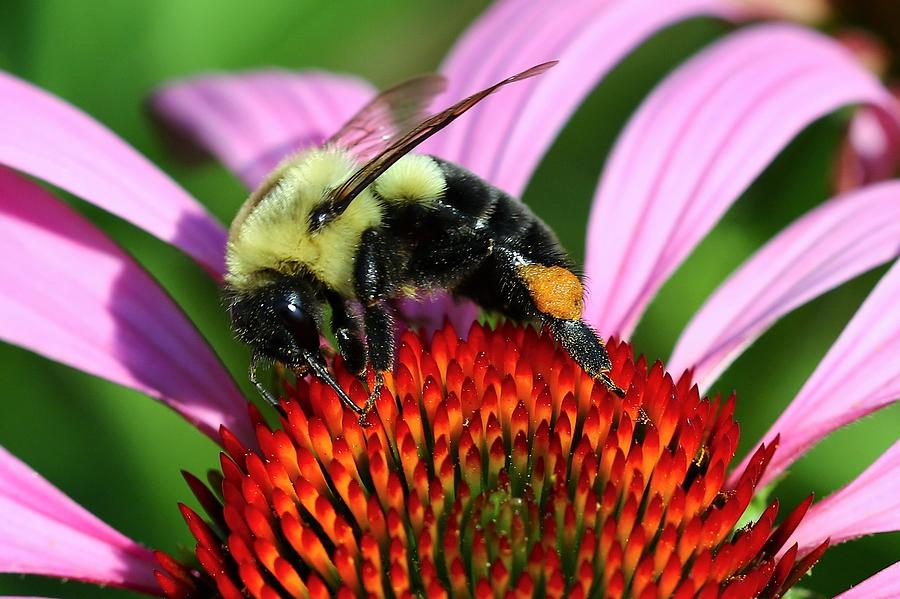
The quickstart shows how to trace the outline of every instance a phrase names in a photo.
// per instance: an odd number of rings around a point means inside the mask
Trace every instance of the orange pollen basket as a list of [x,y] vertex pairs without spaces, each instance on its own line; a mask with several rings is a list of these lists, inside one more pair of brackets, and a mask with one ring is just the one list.
[[[738,427],[733,419],[734,399],[701,399],[687,372],[675,383],[658,362],[650,366],[624,342],[610,340],[611,378],[628,391],[622,400],[588,377],[546,334],[506,323],[495,330],[476,324],[463,342],[449,326],[435,334],[429,346],[409,331],[400,338],[396,367],[364,429],[328,388],[316,380],[299,381],[282,400],[281,428],[271,429],[253,409],[259,449],[245,449],[227,429],[222,431],[221,471],[210,474],[211,488],[189,473],[186,480],[208,515],[208,521],[183,504],[180,509],[195,539],[197,564],[188,567],[159,551],[157,578],[165,595],[174,598],[221,596],[229,599],[295,597],[564,597],[711,598],[778,597],[798,581],[826,549],[824,545],[805,555],[782,547],[811,503],[807,500],[776,526],[777,503],[771,505],[755,523],[735,529],[776,446],[761,446],[734,488],[722,487],[738,441]],[[338,361],[333,365],[341,384],[360,405],[368,392]]]
[[567,320],[573,320],[580,319],[583,311],[583,298],[584,294],[581,282],[576,275],[567,269],[557,266],[550,267],[537,264],[527,264],[516,268],[519,274],[525,282],[533,301],[540,312]]

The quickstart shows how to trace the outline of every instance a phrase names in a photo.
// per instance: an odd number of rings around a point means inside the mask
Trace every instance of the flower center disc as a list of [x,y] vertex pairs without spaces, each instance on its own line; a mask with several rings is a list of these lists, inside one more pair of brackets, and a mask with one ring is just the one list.
[[[808,506],[807,501],[775,528],[776,504],[769,507],[755,524],[734,531],[776,446],[761,446],[733,490],[722,487],[738,442],[738,425],[733,421],[734,399],[701,399],[687,372],[675,383],[658,362],[649,367],[625,342],[610,341],[611,378],[628,392],[622,400],[588,377],[549,337],[532,328],[504,324],[495,330],[476,324],[463,342],[449,326],[435,334],[428,348],[410,331],[400,338],[396,368],[364,429],[328,388],[316,380],[300,381],[282,400],[281,429],[271,430],[254,411],[260,452],[248,450],[224,429],[221,477],[213,477],[214,494],[194,476],[187,479],[211,520],[210,524],[184,505],[181,510],[197,541],[196,553],[202,572],[194,573],[160,552],[159,582],[169,597],[475,597],[775,597],[795,583],[820,555],[824,546],[798,560],[796,548],[778,553]],[[341,385],[360,406],[368,396],[365,387],[344,369],[338,358],[333,366]]]

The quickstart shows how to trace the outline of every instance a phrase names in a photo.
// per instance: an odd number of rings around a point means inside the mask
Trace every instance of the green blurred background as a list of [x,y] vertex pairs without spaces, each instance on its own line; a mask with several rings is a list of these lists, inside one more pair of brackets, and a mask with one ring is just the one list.
[[[314,67],[362,75],[382,87],[412,75],[434,70],[455,38],[484,7],[485,1],[400,0],[388,2],[321,2],[286,0],[264,2],[146,0],[0,1],[0,66],[83,108],[161,166],[226,223],[246,196],[238,181],[217,164],[185,167],[168,156],[141,109],[146,93],[166,80],[210,70],[234,70],[276,65],[295,68]],[[217,447],[166,408],[137,394],[9,346],[0,346],[0,388],[3,394],[0,442],[87,508],[137,541],[175,553],[191,544],[175,502],[191,500],[178,470],[201,472],[217,464]],[[746,193],[659,294],[633,338],[638,352],[665,359],[691,314],[728,273],[783,226],[829,196],[832,160],[850,111],[829,116],[806,130]],[[596,179],[613,142],[632,110],[662,76],[690,55],[729,31],[724,25],[710,20],[694,20],[663,31],[632,54],[595,90],[543,162],[524,197],[557,231],[577,260],[583,260],[584,227]],[[744,431],[740,454],[750,448],[796,393],[885,268],[841,287],[783,319],[736,362],[715,387],[723,392],[738,390],[738,417]],[[247,352],[231,340],[214,285],[190,260],[145,233],[79,201],[72,202],[140,260],[185,309],[243,384]],[[833,435],[798,462],[776,492],[784,507],[794,505],[812,490],[819,498],[840,487],[867,466],[899,436],[900,409],[893,407]],[[890,534],[854,542],[830,550],[804,585],[828,597],[900,558],[900,534]],[[37,578],[0,575],[0,593],[74,597],[129,597],[129,593]]]

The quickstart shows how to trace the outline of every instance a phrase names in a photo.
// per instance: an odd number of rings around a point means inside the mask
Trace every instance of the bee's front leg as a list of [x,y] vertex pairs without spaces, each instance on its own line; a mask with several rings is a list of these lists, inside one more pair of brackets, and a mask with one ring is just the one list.
[[351,314],[350,307],[346,301],[336,294],[330,293],[327,298],[332,311],[332,330],[345,365],[348,370],[359,377],[364,376],[366,363],[366,349],[360,335],[360,326],[355,317]]
[[355,265],[356,291],[364,309],[364,324],[369,361],[375,373],[375,381],[360,419],[361,424],[365,423],[366,416],[373,407],[384,386],[384,374],[393,369],[394,351],[394,333],[393,318],[385,301],[392,286],[390,269],[391,261],[390,251],[384,238],[376,229],[370,229],[363,234]]
[[380,397],[384,384],[384,376],[382,371],[375,371],[374,375],[375,379],[374,384],[371,390],[370,395],[363,409],[365,414],[360,418],[360,423],[373,408],[376,400]]
[[359,420],[361,424],[365,423],[366,416],[380,396],[384,385],[384,374],[393,368],[394,345],[393,319],[385,304],[379,302],[365,307],[364,317],[369,360],[373,368],[375,380],[374,384],[370,389],[370,394],[363,409],[363,413]]

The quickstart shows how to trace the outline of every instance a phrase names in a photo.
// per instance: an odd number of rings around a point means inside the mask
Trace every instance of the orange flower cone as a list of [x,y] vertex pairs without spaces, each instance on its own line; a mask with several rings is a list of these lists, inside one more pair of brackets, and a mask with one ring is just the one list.
[[[181,510],[194,536],[201,573],[193,573],[161,553],[158,578],[169,598],[220,595],[237,599],[244,588],[251,597],[533,597],[778,597],[799,579],[820,556],[826,544],[801,557],[795,547],[778,555],[812,500],[807,500],[775,527],[778,504],[772,504],[755,523],[734,531],[776,446],[761,446],[733,488],[722,486],[738,442],[738,425],[733,421],[734,399],[701,399],[687,372],[675,382],[660,364],[634,358],[629,344],[611,340],[612,378],[628,391],[622,400],[591,379],[547,336],[532,328],[502,324],[496,331],[476,324],[465,342],[449,326],[436,333],[428,347],[416,334],[405,332],[398,347],[398,367],[365,426],[318,380],[300,381],[282,400],[281,428],[272,429],[254,412],[259,452],[246,448],[226,429],[222,429],[223,451],[214,494],[194,476],[187,479],[211,519],[208,523],[186,505]],[[334,365],[342,385],[359,404],[366,400],[366,389],[336,361]]]

